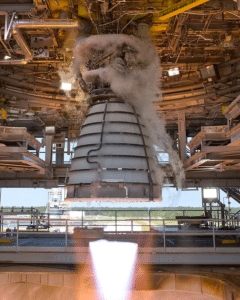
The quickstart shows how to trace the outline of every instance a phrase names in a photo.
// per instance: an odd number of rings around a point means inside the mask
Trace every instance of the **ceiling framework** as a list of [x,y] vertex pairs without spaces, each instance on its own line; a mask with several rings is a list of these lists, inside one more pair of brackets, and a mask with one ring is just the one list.
[[[237,132],[238,116],[227,114],[225,110],[240,95],[240,22],[239,1],[225,0],[209,0],[189,10],[184,10],[169,18],[159,18],[172,8],[181,1],[174,0],[124,1],[44,0],[2,0],[0,6],[0,109],[2,113],[0,125],[10,127],[24,127],[36,138],[46,138],[45,126],[55,125],[55,135],[62,135],[71,140],[76,138],[87,111],[88,104],[86,99],[79,94],[77,85],[66,95],[60,87],[60,76],[72,62],[74,44],[77,37],[95,34],[122,33],[145,38],[144,28],[149,28],[152,40],[158,51],[162,70],[162,76],[160,82],[162,94],[154,105],[159,114],[165,121],[167,130],[171,137],[183,160],[186,173],[186,186],[202,186],[209,173],[214,175],[218,181],[228,186],[235,184],[237,179],[230,178],[230,170],[240,170],[240,159],[238,152],[239,145],[229,146],[236,140]],[[180,150],[186,148],[181,139],[180,123],[185,126],[186,139],[194,138],[191,144],[205,134],[201,127],[227,126],[225,142],[212,145],[207,139],[203,139],[195,148],[187,147],[188,152],[183,154]],[[67,180],[67,170],[60,166],[54,168],[50,161],[48,177],[55,184],[59,177],[62,184]],[[169,77],[169,69],[178,68],[179,74]],[[0,181],[7,177],[1,172]],[[35,179],[44,179],[38,174]],[[16,165],[16,170],[24,166]],[[223,147],[217,150],[212,147]],[[234,114],[238,108],[236,104]],[[171,171],[168,176],[171,180]]]

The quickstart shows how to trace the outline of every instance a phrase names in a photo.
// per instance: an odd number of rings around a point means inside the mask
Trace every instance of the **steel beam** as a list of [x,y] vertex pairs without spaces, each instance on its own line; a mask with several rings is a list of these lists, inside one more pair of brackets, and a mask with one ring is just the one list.
[[[197,253],[189,253],[185,247],[183,253],[164,253],[158,248],[152,248],[147,251],[143,248],[139,248],[138,259],[138,263],[150,265],[167,265],[171,264],[180,265],[240,265],[240,258],[239,251],[232,252],[231,249],[226,253],[202,253],[204,248],[198,248],[199,252]],[[25,251],[15,253],[9,252],[1,252],[0,261],[3,262],[10,261],[13,263],[30,263],[41,264],[45,263],[52,264],[86,264],[90,263],[89,251],[86,247],[84,251],[70,252],[66,252],[62,249],[51,247],[44,247],[38,250],[46,250],[39,252],[37,251],[31,252],[30,247],[21,247],[22,249],[27,248],[27,256]],[[12,249],[16,247],[8,247]]]
[[186,158],[186,128],[185,117],[185,113],[184,111],[180,111],[178,114],[178,133],[179,143],[180,157],[183,162]]
[[6,147],[0,147],[0,154],[5,154],[20,153],[26,153],[27,151],[27,147],[10,147],[4,146]]
[[0,188],[44,188],[48,189],[53,188],[57,188],[58,186],[58,180],[56,179],[49,180],[49,179],[17,179],[13,180],[0,180]]
[[209,1],[210,0],[183,0],[178,3],[174,5],[172,5],[161,11],[160,10],[159,16],[160,20],[165,20],[169,18],[184,12],[190,9],[200,5]]
[[53,136],[51,135],[46,135],[45,138],[46,148],[45,157],[45,161],[49,163],[50,165],[52,162],[52,146]]
[[232,146],[228,145],[226,146],[202,146],[202,151],[208,153],[219,153],[227,155],[235,153],[235,152],[240,153],[240,146]]
[[186,172],[186,179],[184,183],[184,188],[190,188],[211,187],[217,187],[221,188],[226,187],[240,188],[240,172],[239,170],[229,171],[220,172],[212,171],[207,172],[202,170],[203,171],[190,171]]
[[3,12],[27,12],[34,8],[35,7],[34,4],[29,4],[31,3],[26,4],[22,3],[23,4],[0,4],[0,15],[2,11]]

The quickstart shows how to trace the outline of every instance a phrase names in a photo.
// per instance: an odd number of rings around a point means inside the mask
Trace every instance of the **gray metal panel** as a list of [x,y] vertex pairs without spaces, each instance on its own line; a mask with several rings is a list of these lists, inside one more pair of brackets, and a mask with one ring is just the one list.
[[[110,101],[108,104],[107,111],[114,111],[112,112],[118,111],[129,112],[133,112],[133,109],[131,105],[123,102],[114,102],[110,103]],[[90,112],[91,113],[101,112],[104,111],[105,105],[105,103],[97,103],[91,107]]]
[[[103,168],[119,168],[140,169],[147,169],[147,166],[146,159],[139,158],[135,157],[119,157],[116,159],[111,159],[110,161],[108,157],[94,157],[96,158],[91,158],[88,160],[92,162],[94,161],[98,162],[101,166]],[[74,159],[74,164],[72,164],[71,170],[92,169],[93,169],[97,168],[97,164],[90,164],[88,163],[86,158],[76,158],[78,159]],[[153,163],[151,159],[150,161],[150,165],[153,169]]]
[[[137,123],[136,118],[134,115],[135,114],[117,113],[111,113],[107,112],[106,115],[105,120],[108,121],[123,121],[128,122]],[[88,117],[86,119],[85,124],[87,124],[95,122],[102,122],[104,114],[102,113],[100,114],[96,114],[88,115]]]
[[[137,123],[133,124],[129,123],[110,123],[106,122],[104,126],[104,132],[126,132],[140,134],[140,131],[138,126]],[[84,126],[81,131],[81,135],[84,134],[96,133],[100,133],[102,130],[102,123],[93,123],[90,125]],[[143,126],[142,128],[143,134],[147,135],[147,131],[146,130]]]
[[[106,133],[108,134],[104,134],[103,137],[102,142],[105,143],[123,143],[138,144],[142,144],[142,137],[139,135],[124,134]],[[101,137],[100,133],[95,133],[97,134],[81,136],[79,137],[77,142],[77,146],[90,144],[99,143],[100,141],[100,137]],[[150,145],[150,140],[146,135],[145,139],[145,143],[146,145]]]
[[35,6],[34,4],[28,3],[14,4],[10,3],[12,4],[0,4],[0,12],[27,12],[34,8]]
[[77,172],[72,172],[70,175],[69,181],[68,184],[76,184],[83,183],[83,184],[95,182],[99,181],[98,172],[96,170],[90,171],[92,170],[85,170],[87,171]]
[[[156,253],[156,248],[151,248],[150,251],[146,251],[145,248],[139,248],[138,253],[138,264],[167,265],[171,264],[176,265],[215,265],[240,265],[240,257],[239,253],[233,253],[230,251],[227,253],[166,253]],[[44,251],[37,251],[39,250],[29,251],[33,249],[25,249],[29,253],[22,252],[11,252],[1,253],[0,260],[2,262],[10,261],[14,263],[31,263],[68,264],[85,264],[90,261],[89,251],[87,247],[82,247],[80,252],[80,247],[68,249],[70,251],[65,252],[63,247],[57,247],[48,249],[45,247]]]
[[100,173],[100,176],[98,176],[98,172],[95,170],[85,170],[87,171],[77,172],[72,172],[68,184],[77,184],[80,182],[85,184],[88,183],[96,182],[100,180],[102,181],[111,183],[112,182],[116,182],[137,183],[144,183],[148,184],[148,180],[147,171],[139,171],[131,170],[133,171],[115,170],[109,170],[105,171],[105,170]]
[[[87,156],[89,151],[91,151],[88,156],[101,155],[123,155],[130,156],[128,155],[135,156],[145,156],[145,154],[143,146],[121,145],[117,144],[105,145],[107,144],[102,145],[101,149],[98,149],[100,144],[95,144],[97,145],[91,145],[82,147],[75,149],[75,155],[76,157]],[[148,156],[150,156],[151,152],[149,148],[149,151]],[[115,159],[117,158],[112,158]]]

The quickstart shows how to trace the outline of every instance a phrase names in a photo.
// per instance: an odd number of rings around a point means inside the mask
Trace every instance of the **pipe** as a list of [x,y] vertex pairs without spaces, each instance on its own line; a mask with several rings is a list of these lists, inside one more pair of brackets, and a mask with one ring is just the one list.
[[[30,94],[14,90],[7,88],[8,89],[0,88],[0,93],[12,96],[14,96],[25,99],[36,100],[40,102],[41,103],[46,102],[54,104],[54,103],[59,104],[69,104],[68,99],[56,99],[37,96]],[[76,101],[70,100],[70,103],[78,103],[77,99]]]
[[5,43],[2,38],[2,31],[0,28],[0,41],[3,46],[10,57],[11,57],[11,54]]
[[216,92],[206,93],[206,94],[190,97],[183,97],[179,99],[171,100],[166,100],[159,102],[154,102],[154,106],[160,107],[165,105],[169,105],[177,103],[183,103],[186,101],[191,101],[195,100],[202,99],[210,98],[216,96],[223,96],[229,93],[234,92],[240,90],[240,85],[236,85],[238,86],[231,87],[223,90],[220,90]]
[[166,94],[175,92],[179,92],[189,90],[189,91],[195,89],[203,88],[203,84],[201,82],[200,84],[190,85],[189,85],[182,87],[163,89],[161,90],[162,94]]
[[240,62],[240,57],[239,56],[238,58],[231,60],[225,62],[217,66],[219,66],[219,68],[223,68],[227,66],[235,64]]
[[[7,60],[3,59],[5,60],[0,60],[0,65],[5,65],[7,64],[12,65],[16,65],[27,64],[28,62],[26,59],[15,59]],[[33,60],[29,62],[32,65],[34,64],[38,65],[36,64],[52,63],[50,64],[57,63],[63,63],[64,61],[65,60],[53,59],[49,59],[51,60],[45,59],[47,60]]]
[[[201,84],[188,85],[183,87],[172,88],[168,88],[162,89],[162,94],[169,94],[163,96],[163,100],[168,100],[182,98],[186,98],[189,94],[190,93],[194,93],[194,95],[196,95],[205,94],[218,86],[220,87],[220,84],[238,76],[239,76],[240,72],[240,70],[237,71],[232,73],[221,77],[221,79],[217,82],[219,83],[209,86],[204,87],[203,86],[202,82]],[[187,93],[182,93],[177,94],[178,93],[176,92],[187,91],[189,90],[189,92]],[[230,62],[233,64],[239,61],[236,60]],[[196,89],[202,87],[202,89],[194,90]],[[176,94],[173,94],[173,93],[177,93]],[[237,59],[240,60],[240,58]]]
[[43,99],[49,99],[49,101],[53,100],[65,101],[69,101],[75,103],[78,101],[74,99],[76,98],[66,98],[66,96],[59,95],[54,95],[54,96],[47,94],[41,94],[38,92],[37,94],[30,91],[26,92],[21,89],[19,90],[18,88],[10,86],[8,86],[7,85],[6,90],[11,90],[17,93],[23,94],[24,96],[28,95],[33,97],[38,96],[36,97],[41,97]]
[[79,28],[79,24],[82,24],[77,21],[69,20],[59,20],[51,19],[49,20],[19,20],[15,21],[13,26],[17,27],[16,28],[27,29],[34,28],[32,29],[46,28],[44,27],[53,28],[59,28],[63,29],[70,28]]
[[128,195],[128,187],[126,186],[124,186],[125,191],[126,189],[126,194],[125,198],[126,198],[130,197]]
[[13,27],[13,35],[15,39],[19,45],[24,55],[27,62],[31,60],[32,60],[32,53],[26,41],[23,36],[22,32],[17,28],[16,23],[14,23],[12,29]]
[[15,59],[7,60],[3,59],[5,60],[0,60],[0,65],[22,65],[27,64],[28,61],[25,59]]
[[[35,29],[44,28],[59,28],[63,29],[70,28],[78,28],[84,31],[84,30],[87,31],[86,22],[83,22],[79,23],[78,21],[66,20],[17,20],[13,22],[12,31],[13,29],[13,35],[15,39],[19,45],[25,57],[23,64],[28,62],[32,60],[32,53],[20,29],[26,29],[31,28]],[[8,60],[7,63],[3,63],[3,61],[0,61],[0,64],[21,64],[23,63],[18,60]]]
[[6,76],[1,76],[0,74],[0,82],[1,80],[9,84],[17,86],[28,89],[35,90],[44,91],[48,92],[57,93],[58,91],[58,89],[54,87],[49,86],[45,86],[34,84],[36,83],[31,83],[29,82],[16,79],[10,78]]
[[62,63],[65,61],[62,59],[54,59],[50,58],[52,59],[44,59],[40,60],[42,59],[38,60],[40,59],[33,60],[29,63],[31,64],[37,64],[52,63],[50,64],[55,63]]
[[81,72],[79,71],[77,76],[77,80],[78,80],[80,86],[84,93],[88,93],[89,91],[89,89],[85,81],[83,80]]
[[198,89],[200,90],[196,90],[183,93],[176,93],[170,94],[163,96],[163,100],[167,101],[169,100],[180,99],[184,99],[182,98],[186,99],[189,98],[193,96],[195,97],[199,95],[203,95],[208,93],[207,92],[205,89]]
[[[169,90],[169,94],[163,96],[163,100],[169,101],[172,100],[176,99],[180,99],[185,98],[183,99],[189,98],[193,96],[197,96],[207,94],[215,91],[216,89],[217,88],[221,86],[221,85],[217,83],[217,84],[211,86],[207,86],[204,88],[196,90],[192,90],[191,87],[192,86],[181,87],[173,89],[167,89]],[[184,91],[184,89],[188,92],[182,93],[170,93],[170,90],[174,92],[174,91],[178,90],[177,89]],[[202,87],[203,87],[202,83],[201,86]],[[226,80],[226,79],[227,78],[223,79]],[[188,90],[190,91],[187,91]],[[164,95],[164,92],[163,93]]]

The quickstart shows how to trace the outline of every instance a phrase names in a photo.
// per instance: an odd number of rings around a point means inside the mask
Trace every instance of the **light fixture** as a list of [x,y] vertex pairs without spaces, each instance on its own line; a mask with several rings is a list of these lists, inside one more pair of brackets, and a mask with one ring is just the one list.
[[215,188],[204,188],[203,191],[203,197],[207,199],[212,199],[217,198],[217,189]]
[[55,134],[55,126],[46,126],[45,129],[45,133],[46,135],[50,135]]
[[171,76],[179,75],[180,73],[179,68],[176,67],[176,68],[169,69],[168,71],[168,75]]
[[220,200],[220,196],[219,189],[217,188],[203,188],[202,191],[202,198],[203,202],[216,202]]
[[61,89],[63,90],[70,91],[72,87],[71,83],[63,82],[62,81]]
[[6,60],[11,59],[11,56],[5,55],[4,58]]

